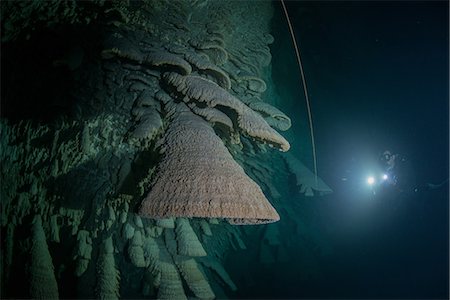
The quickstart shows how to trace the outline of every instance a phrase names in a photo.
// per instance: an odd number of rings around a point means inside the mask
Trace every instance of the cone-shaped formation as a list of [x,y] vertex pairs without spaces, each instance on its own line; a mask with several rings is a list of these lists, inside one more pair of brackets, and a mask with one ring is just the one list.
[[314,191],[320,195],[324,195],[329,194],[333,192],[332,190],[321,178],[317,177],[317,183],[314,173],[309,170],[305,165],[291,154],[284,154],[283,157],[287,164],[289,171],[296,176],[297,184],[300,188],[300,193],[304,194],[309,197],[314,196]]
[[30,288],[30,297],[37,299],[58,299],[58,286],[56,280],[51,256],[48,247],[45,234],[42,225],[42,220],[40,215],[37,215],[34,220],[32,230],[31,260],[30,271],[30,280],[29,284]]
[[177,237],[178,253],[181,255],[194,257],[201,256],[206,256],[207,254],[189,222],[188,219],[182,218],[178,218],[177,221],[176,233]]
[[219,261],[213,258],[208,257],[208,259],[202,258],[198,259],[203,265],[216,272],[217,274],[222,280],[232,291],[236,291],[237,287],[227,272]]
[[97,263],[97,285],[96,290],[97,298],[102,299],[119,299],[120,274],[115,265],[113,239],[110,237],[104,241],[102,249],[100,251],[99,257]]
[[141,205],[140,212],[142,216],[153,218],[184,217],[225,218],[235,224],[253,224],[273,222],[279,220],[279,216],[263,194],[259,186],[247,176],[242,168],[237,164],[220,139],[208,123],[191,112],[187,111],[177,114],[171,123],[165,135],[165,151],[151,190]]
[[158,261],[157,268],[159,269],[161,276],[160,284],[158,290],[157,299],[178,299],[183,300],[187,298],[184,292],[182,281],[171,256],[167,250],[163,245],[159,245],[160,255],[160,260]]
[[200,226],[202,230],[203,234],[205,234],[207,236],[211,236],[213,235],[210,227],[208,222],[204,220],[201,220],[200,222]]
[[179,270],[189,287],[196,297],[200,299],[214,299],[215,297],[214,293],[211,288],[208,282],[196,261],[192,257],[187,259],[177,259],[176,263]]
[[145,267],[146,265],[144,255],[143,243],[142,236],[141,232],[137,230],[134,235],[129,245],[128,250],[129,257],[132,263],[137,267]]

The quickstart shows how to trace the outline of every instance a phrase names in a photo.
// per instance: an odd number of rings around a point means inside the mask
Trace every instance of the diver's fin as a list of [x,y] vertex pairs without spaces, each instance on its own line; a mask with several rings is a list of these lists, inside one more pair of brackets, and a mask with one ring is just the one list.
[[448,178],[446,179],[442,182],[440,184],[436,184],[428,183],[425,185],[431,190],[433,190],[438,189],[445,185],[447,182],[448,184],[449,178]]

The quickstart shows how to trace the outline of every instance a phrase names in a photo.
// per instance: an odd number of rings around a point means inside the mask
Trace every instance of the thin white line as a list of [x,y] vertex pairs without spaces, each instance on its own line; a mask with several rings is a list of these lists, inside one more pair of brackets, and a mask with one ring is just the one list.
[[307,88],[306,81],[302,64],[299,49],[295,37],[293,28],[291,24],[287,9],[285,5],[284,0],[280,0],[288,23],[289,29],[292,39],[294,46],[299,67],[301,75],[302,83],[305,96],[308,116],[309,122],[310,132],[312,147],[313,160],[314,166],[315,181],[316,189],[318,184],[317,163],[315,144],[312,117],[309,98]]

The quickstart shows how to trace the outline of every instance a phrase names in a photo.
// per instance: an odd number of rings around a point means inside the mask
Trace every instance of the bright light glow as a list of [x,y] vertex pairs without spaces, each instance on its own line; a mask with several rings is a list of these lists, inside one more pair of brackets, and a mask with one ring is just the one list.
[[373,185],[375,182],[375,178],[372,176],[371,176],[367,178],[367,182],[369,185]]
[[387,174],[383,174],[382,177],[383,180],[387,180],[388,179],[388,175]]

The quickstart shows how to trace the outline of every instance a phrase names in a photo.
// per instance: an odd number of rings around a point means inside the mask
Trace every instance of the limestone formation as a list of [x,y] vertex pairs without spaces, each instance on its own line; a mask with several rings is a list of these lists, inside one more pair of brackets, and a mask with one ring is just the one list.
[[200,108],[198,107],[193,103],[192,102],[189,106],[194,113],[205,118],[208,121],[214,124],[219,124],[223,125],[231,131],[234,131],[234,128],[232,120],[224,113],[219,110],[215,108],[209,107]]
[[99,258],[97,264],[97,287],[96,294],[99,299],[119,299],[120,274],[116,267],[114,255],[114,248],[113,241],[111,236],[104,241],[100,251]]
[[269,125],[279,130],[284,131],[288,130],[291,126],[291,119],[282,112],[276,108],[264,102],[258,101],[260,102],[253,102],[249,104],[249,107],[256,111],[261,113],[265,118],[265,119]]
[[[297,224],[295,236],[303,233],[306,213],[296,220],[291,208],[296,201],[287,201],[281,182],[291,173],[295,173],[304,193],[328,193],[328,188],[312,186],[310,172],[295,167],[288,171],[278,151],[271,151],[269,145],[286,152],[291,145],[277,130],[287,130],[291,124],[289,117],[273,106],[283,105],[271,78],[270,24],[273,8],[269,2],[196,0],[100,1],[67,1],[4,1],[0,3],[2,44],[5,72],[2,97],[6,109],[0,120],[0,221],[3,240],[0,269],[2,296],[10,298],[24,297],[58,299],[58,282],[65,298],[103,299],[138,298],[183,299],[195,297],[201,299],[230,298],[237,287],[225,269],[229,249],[257,254],[261,244],[249,243],[250,231],[264,234],[260,226],[245,226],[246,232],[234,224],[264,224],[280,220],[275,206],[289,223]],[[261,241],[279,261],[285,261],[289,250],[281,238],[268,243],[269,230]],[[19,283],[30,295],[18,295],[13,281],[22,273],[30,276]],[[30,232],[25,226],[35,218]]]
[[219,138],[214,132],[208,123],[190,112],[183,112],[177,114],[171,123],[165,135],[165,150],[162,160],[159,164],[157,174],[150,191],[140,208],[140,214],[145,217],[156,218],[179,217],[225,218],[236,224],[256,224],[277,221],[280,217],[264,196],[259,186],[248,177],[243,170],[234,160]]
[[84,230],[79,230],[77,237],[78,244],[77,242],[77,251],[74,257],[75,261],[76,259],[75,275],[79,277],[87,270],[90,261],[92,257],[91,252],[92,254],[92,240],[88,231]]
[[59,243],[60,241],[60,226],[58,223],[58,215],[52,215],[50,219],[51,238],[50,240],[54,242]]
[[191,290],[197,298],[202,299],[214,299],[215,297],[214,293],[199,266],[196,261],[192,257],[187,259],[178,259],[176,262],[178,268],[182,276]]
[[216,260],[212,258],[210,259],[200,259],[201,263],[212,270],[216,272],[218,276],[222,279],[224,283],[228,285],[228,286],[232,291],[236,291],[237,289],[236,285],[235,284],[230,277],[228,273],[223,267],[221,263]]
[[219,85],[225,89],[231,89],[231,82],[229,76],[222,70],[217,66],[198,55],[193,52],[188,52],[183,56],[187,61],[200,71],[212,76],[216,80]]
[[174,218],[165,218],[161,219],[157,219],[156,221],[156,225],[160,227],[165,228],[171,229],[175,228],[175,225]]
[[164,80],[178,92],[185,96],[184,100],[195,101],[205,104],[210,107],[223,106],[233,110],[238,114],[237,122],[242,131],[250,136],[275,145],[283,151],[288,151],[290,147],[289,143],[277,132],[269,126],[265,120],[258,114],[246,105],[213,82],[198,76],[184,76],[174,73],[164,73]]
[[191,65],[182,58],[176,55],[167,52],[161,51],[151,51],[150,53],[144,54],[138,49],[134,47],[130,46],[131,44],[125,40],[115,39],[114,44],[109,47],[102,52],[102,57],[105,59],[110,59],[116,57],[127,59],[134,61],[139,64],[143,65],[147,65],[151,67],[160,67],[169,69],[174,68],[178,69],[180,73],[186,75],[191,73],[192,71]]
[[128,249],[128,254],[131,261],[136,267],[142,268],[146,266],[146,264],[144,256],[144,251],[143,247],[144,245],[142,237],[141,231],[138,230],[134,233],[133,237],[130,242]]
[[176,234],[177,246],[178,254],[181,255],[193,257],[203,256],[207,255],[204,249],[197,236],[193,230],[190,224],[188,219],[184,218],[178,218],[176,225]]
[[179,300],[187,299],[183,289],[181,279],[176,267],[173,262],[172,258],[163,245],[160,245],[160,259],[158,263],[158,268],[161,274],[161,278],[159,286],[157,295],[158,299],[181,299]]
[[37,299],[59,299],[58,290],[58,285],[55,277],[53,264],[46,240],[45,233],[42,226],[42,219],[40,215],[37,215],[34,219],[32,227],[32,235],[30,259],[29,274],[30,278],[29,284],[31,297]]
[[332,193],[331,188],[320,178],[316,176],[299,160],[289,153],[283,156],[285,160],[291,173],[296,176],[297,184],[300,188],[300,193],[304,194],[309,197],[314,196],[314,191],[320,195],[324,195]]
[[213,235],[210,227],[208,222],[206,220],[202,219],[200,222],[200,226],[202,230],[203,234],[208,235],[206,236],[211,236]]
[[155,109],[151,108],[147,108],[143,114],[139,118],[139,122],[133,132],[133,136],[139,139],[153,139],[159,132],[163,126],[163,122],[159,113]]
[[135,228],[129,223],[125,223],[122,227],[122,237],[126,239],[130,239],[134,236],[135,232]]

